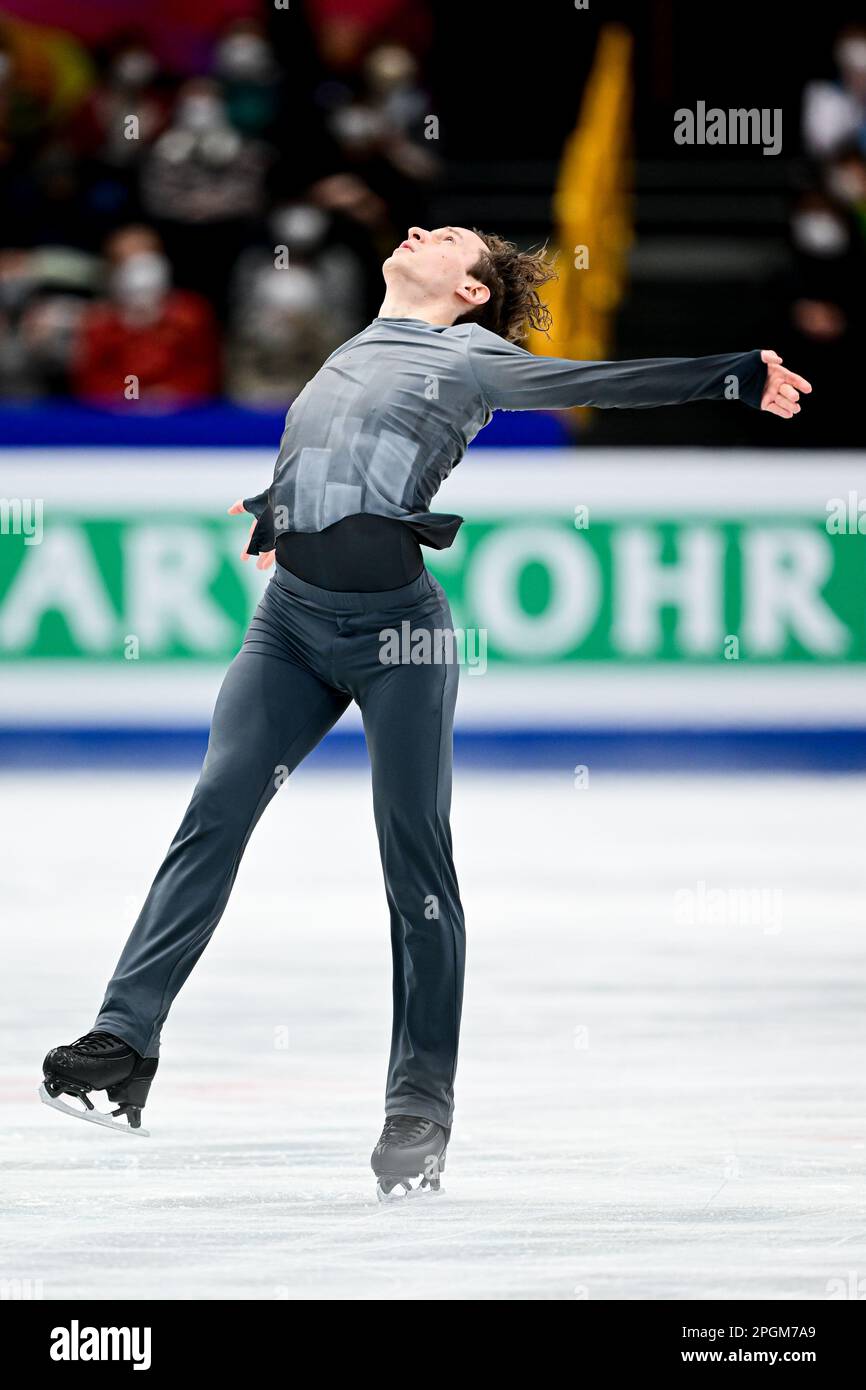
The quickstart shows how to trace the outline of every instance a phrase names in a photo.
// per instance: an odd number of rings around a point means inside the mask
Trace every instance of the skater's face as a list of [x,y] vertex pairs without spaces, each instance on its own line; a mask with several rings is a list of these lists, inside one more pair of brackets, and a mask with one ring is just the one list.
[[431,231],[413,225],[409,230],[407,237],[383,264],[383,275],[389,286],[407,290],[421,301],[434,302],[453,299],[454,319],[474,308],[480,308],[489,298],[490,290],[470,273],[487,249],[480,237],[469,229],[447,226]]

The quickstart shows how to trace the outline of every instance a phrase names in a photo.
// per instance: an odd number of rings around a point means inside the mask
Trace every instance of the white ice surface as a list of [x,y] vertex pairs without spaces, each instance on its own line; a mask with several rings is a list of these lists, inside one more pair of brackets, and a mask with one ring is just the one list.
[[[442,1195],[380,1209],[367,1160],[380,1126],[390,1019],[388,928],[365,775],[301,772],[284,788],[254,835],[224,920],[164,1028],[162,1061],[145,1115],[153,1137],[138,1142],[58,1115],[36,1099],[43,1052],[89,1028],[121,944],[184,807],[193,775],[53,774],[2,778],[2,1051],[0,1055],[0,1279],[47,1297],[430,1299],[822,1298],[866,1276],[866,1200],[864,876],[866,784],[863,779],[635,779],[593,776],[589,790],[575,790],[570,775],[458,775],[452,824],[468,928],[468,968],[455,1126]],[[698,887],[763,892],[763,919],[737,920],[745,899],[725,898],[726,921],[678,921],[676,894]],[[337,837],[339,860],[322,852]]]

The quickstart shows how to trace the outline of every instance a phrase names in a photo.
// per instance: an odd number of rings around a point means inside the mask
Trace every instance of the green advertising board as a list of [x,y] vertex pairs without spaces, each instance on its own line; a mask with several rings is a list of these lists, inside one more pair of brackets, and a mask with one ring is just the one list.
[[[789,672],[791,682],[809,671],[855,671],[866,663],[866,518],[859,530],[858,497],[866,494],[866,471],[855,456],[836,466],[725,457],[722,473],[708,460],[639,462],[624,455],[550,457],[509,454],[464,462],[449,485],[443,509],[459,511],[467,518],[451,551],[426,554],[448,595],[457,629],[483,634],[484,672],[496,687],[495,717],[506,719],[528,700],[543,715],[551,680],[559,707],[567,681],[593,671],[592,701],[619,672],[667,673],[668,681],[700,672],[717,680],[711,702],[748,703],[747,680],[735,688],[727,670]],[[271,462],[257,455],[129,455],[119,451],[105,457],[51,459],[19,453],[4,471],[0,545],[0,667],[15,677],[5,713],[26,715],[28,672],[35,681],[53,670],[62,676],[73,703],[90,698],[97,673],[134,664],[158,677],[161,708],[171,711],[171,681],[184,708],[183,683],[199,671],[218,672],[235,654],[266,577],[239,559],[245,520],[225,515],[237,492],[261,486]]]

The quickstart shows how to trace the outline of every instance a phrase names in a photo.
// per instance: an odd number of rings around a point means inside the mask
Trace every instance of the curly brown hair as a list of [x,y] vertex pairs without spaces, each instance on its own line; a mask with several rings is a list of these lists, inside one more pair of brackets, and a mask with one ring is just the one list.
[[548,333],[552,322],[552,314],[537,292],[543,285],[559,277],[554,265],[548,258],[545,248],[521,252],[515,244],[495,234],[491,234],[472,228],[473,232],[485,243],[487,251],[470,270],[470,274],[490,289],[490,298],[481,308],[469,311],[455,320],[456,324],[476,322],[510,342],[521,343],[531,328]]

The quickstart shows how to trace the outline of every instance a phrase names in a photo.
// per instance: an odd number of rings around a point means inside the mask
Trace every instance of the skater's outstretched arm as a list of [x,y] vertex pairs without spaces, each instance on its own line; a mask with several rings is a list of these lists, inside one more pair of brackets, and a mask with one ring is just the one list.
[[527,410],[589,406],[605,408],[642,408],[707,399],[736,399],[788,419],[799,412],[799,392],[811,392],[810,383],[782,366],[782,360],[772,349],[692,358],[669,358],[590,362],[537,356],[476,325],[471,334],[467,350],[469,362],[482,393],[491,409]]

